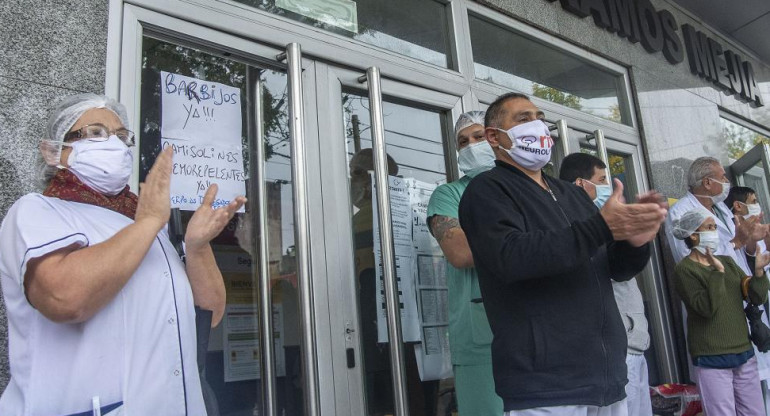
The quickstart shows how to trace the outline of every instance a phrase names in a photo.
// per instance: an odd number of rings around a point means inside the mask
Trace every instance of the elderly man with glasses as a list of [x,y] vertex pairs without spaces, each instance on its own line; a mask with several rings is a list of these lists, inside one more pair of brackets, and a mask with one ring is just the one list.
[[69,415],[81,414],[206,415],[196,363],[196,334],[194,305],[213,312],[213,326],[222,319],[225,301],[225,287],[209,244],[246,200],[240,196],[223,208],[211,208],[218,188],[212,184],[188,225],[185,236],[187,263],[181,261],[165,230],[170,214],[171,148],[160,153],[142,185],[139,198],[127,187],[133,169],[133,134],[129,130],[124,106],[106,97],[86,93],[64,99],[51,114],[46,139],[40,143],[45,191],[24,196],[11,207],[0,228],[0,278],[8,313],[11,381],[0,399],[0,415],[36,414]]

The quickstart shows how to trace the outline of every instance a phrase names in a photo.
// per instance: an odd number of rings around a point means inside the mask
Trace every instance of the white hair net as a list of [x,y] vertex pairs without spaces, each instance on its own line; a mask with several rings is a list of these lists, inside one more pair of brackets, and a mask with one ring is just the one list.
[[80,117],[89,110],[97,108],[107,109],[115,113],[121,121],[124,127],[128,128],[128,118],[125,106],[115,100],[105,96],[91,93],[85,93],[67,97],[61,100],[51,111],[47,126],[46,137],[40,142],[40,149],[43,161],[41,172],[41,180],[46,184],[55,173],[60,161],[63,139]]
[[475,124],[480,124],[483,128],[484,124],[485,112],[483,111],[470,111],[460,115],[455,125],[455,140],[457,140],[459,136],[460,131]]
[[712,216],[711,213],[702,207],[698,207],[686,212],[678,218],[673,220],[673,228],[672,232],[675,238],[683,240],[692,235],[703,223],[706,219]]

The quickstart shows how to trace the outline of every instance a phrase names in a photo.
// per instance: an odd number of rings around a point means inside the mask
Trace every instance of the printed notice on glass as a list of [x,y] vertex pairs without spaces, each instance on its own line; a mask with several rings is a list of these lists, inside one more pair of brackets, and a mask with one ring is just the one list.
[[[261,357],[259,341],[259,330],[258,311],[254,295],[252,280],[249,275],[232,273],[225,276],[227,302],[223,319],[223,335],[224,381],[228,382],[258,379],[261,373]],[[277,376],[285,376],[283,340],[283,310],[281,304],[273,304],[272,312],[273,316],[274,344],[276,371]]]
[[[421,339],[413,270],[414,249],[412,237],[412,212],[406,179],[393,176],[389,176],[390,207],[391,211],[397,285],[399,293],[399,306],[401,313],[402,336],[404,342],[417,342]],[[375,262],[378,266],[376,271],[378,311],[377,316],[378,342],[388,342],[386,310],[385,304],[386,300],[384,288],[382,265],[382,254],[378,218],[376,186],[372,177],[373,230]]]
[[428,227],[427,209],[430,197],[437,186],[414,179],[408,179],[407,187],[410,200],[414,249],[413,266],[418,304],[421,344],[415,345],[415,353],[421,380],[438,380],[452,376],[451,356],[449,348],[448,331],[449,314],[448,307],[448,288],[446,274],[446,262],[439,244],[432,236]]
[[[211,184],[218,184],[218,192],[213,205],[215,208],[226,205],[238,195],[245,195],[245,176],[242,149],[242,121],[240,89],[227,85],[161,71],[161,144],[163,148],[172,147],[174,152],[171,185],[171,206],[186,210],[196,210],[201,203],[206,191]],[[243,206],[239,212],[244,212]]]

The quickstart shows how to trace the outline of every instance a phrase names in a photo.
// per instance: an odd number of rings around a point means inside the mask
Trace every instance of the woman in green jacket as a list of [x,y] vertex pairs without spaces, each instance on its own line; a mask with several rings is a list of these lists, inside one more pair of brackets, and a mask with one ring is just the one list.
[[743,299],[746,295],[753,304],[766,303],[770,283],[764,273],[764,268],[770,260],[770,254],[765,252],[747,260],[753,264],[754,277],[747,277],[732,258],[715,252],[719,244],[716,223],[711,213],[702,208],[695,208],[674,221],[674,236],[683,240],[691,251],[675,268],[675,287],[687,310],[687,340],[695,371],[696,380],[705,412],[708,416],[737,415],[764,415],[764,407],[756,359],[750,339],[744,311]]

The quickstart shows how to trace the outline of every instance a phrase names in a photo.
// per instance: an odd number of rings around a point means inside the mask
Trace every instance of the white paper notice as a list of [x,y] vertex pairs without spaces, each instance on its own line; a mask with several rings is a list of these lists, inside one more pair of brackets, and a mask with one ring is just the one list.
[[[198,208],[206,191],[211,184],[217,184],[219,188],[214,207],[226,205],[238,195],[245,195],[245,176],[242,152],[242,113],[240,89],[224,84],[202,80],[162,71],[161,76],[162,109],[161,142],[163,148],[171,147],[175,150],[171,182],[171,206],[193,211]],[[245,212],[243,207],[239,212]]]
[[[390,204],[395,254],[396,271],[399,293],[399,306],[401,310],[402,337],[404,342],[417,342],[421,340],[415,288],[413,262],[414,248],[412,238],[412,213],[406,179],[389,176],[390,194]],[[380,239],[376,191],[374,181],[372,178],[373,230],[375,262],[378,266],[376,270],[378,309],[377,318],[378,342],[388,342],[387,323],[385,307],[385,296],[382,272],[382,256]]]
[[415,279],[421,332],[421,344],[414,347],[421,381],[436,380],[452,377],[451,357],[448,336],[448,289],[446,277],[446,261],[437,242],[430,233],[427,223],[427,208],[431,195],[437,186],[410,178],[407,185],[412,211]]
[[[403,342],[420,342],[414,348],[421,380],[437,380],[452,377],[451,358],[448,341],[448,292],[445,262],[440,246],[431,235],[427,223],[427,207],[435,185],[408,178],[389,177],[390,203],[401,316]],[[378,342],[388,342],[384,289],[382,277],[380,240],[375,185],[372,179],[374,247],[377,275],[377,287],[378,311],[377,318]]]
[[[224,381],[229,382],[261,378],[261,358],[259,342],[258,319],[258,313],[256,305],[233,305],[227,304],[224,319],[223,317],[224,329]],[[282,335],[283,312],[281,304],[273,304],[273,317],[275,364],[276,376],[285,376],[285,362]]]

